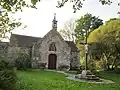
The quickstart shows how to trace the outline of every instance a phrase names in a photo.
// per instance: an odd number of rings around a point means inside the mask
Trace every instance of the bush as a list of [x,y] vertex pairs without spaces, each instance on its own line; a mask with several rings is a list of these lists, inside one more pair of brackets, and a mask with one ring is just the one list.
[[58,70],[60,70],[63,71],[61,70],[65,71],[69,69],[69,66],[67,65],[59,65],[58,68]]
[[94,72],[96,69],[96,64],[95,60],[91,59],[89,59],[87,63],[87,67],[89,70]]
[[16,75],[14,71],[14,69],[10,64],[5,58],[1,58],[0,56],[0,90],[17,90],[15,89],[16,87],[16,82],[17,78]]
[[19,53],[19,54],[16,60],[15,61],[15,68],[16,66],[18,70],[26,70],[27,68],[31,68],[31,60],[29,56],[30,55],[28,55],[24,53]]

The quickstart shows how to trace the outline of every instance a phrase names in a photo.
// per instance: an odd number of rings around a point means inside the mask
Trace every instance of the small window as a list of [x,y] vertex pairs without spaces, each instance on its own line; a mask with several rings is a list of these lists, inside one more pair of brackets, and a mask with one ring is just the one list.
[[53,44],[50,44],[49,49],[49,51],[56,51],[56,48],[55,43],[51,43]]

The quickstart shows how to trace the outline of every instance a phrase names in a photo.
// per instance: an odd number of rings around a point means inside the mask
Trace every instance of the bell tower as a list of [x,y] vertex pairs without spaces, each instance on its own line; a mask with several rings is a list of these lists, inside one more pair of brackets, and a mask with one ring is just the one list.
[[52,28],[53,30],[57,30],[57,22],[56,17],[56,13],[54,13],[54,18],[52,22]]

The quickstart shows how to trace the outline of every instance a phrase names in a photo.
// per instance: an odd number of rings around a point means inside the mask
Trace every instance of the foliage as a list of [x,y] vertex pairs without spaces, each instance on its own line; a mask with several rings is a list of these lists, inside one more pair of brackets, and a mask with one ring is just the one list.
[[[28,1],[24,0],[11,0],[13,1],[7,0],[1,0],[0,3],[0,16],[2,16],[3,20],[0,19],[0,39],[2,38],[6,38],[5,35],[6,32],[9,32],[15,28],[21,25],[21,22],[19,20],[11,19],[11,18],[15,12],[20,11],[22,11],[24,7],[29,7],[36,8],[35,6],[37,2],[41,1],[39,0],[32,0]],[[59,2],[58,0],[58,4],[57,7],[59,8],[63,6],[64,6],[65,3],[68,2],[68,1],[73,3],[73,7],[75,13],[77,11],[75,10],[80,10],[80,8],[82,8],[83,3],[81,3],[85,0],[81,1],[83,0],[60,0]],[[111,0],[99,0],[103,5],[106,4],[110,4],[111,2]],[[7,19],[6,17],[7,14]],[[5,22],[6,21],[8,22]],[[2,28],[3,27],[5,28]]]
[[87,14],[89,13],[86,14],[76,21],[75,33],[76,41],[79,42],[82,40],[82,41],[85,40],[85,37],[88,37],[90,33],[91,32],[95,29],[99,27],[99,26],[103,24],[102,20],[95,16],[92,16],[92,14]]
[[18,56],[15,61],[15,67],[17,67],[17,69],[22,70],[24,70],[28,68],[31,68],[31,61],[30,56],[23,52],[20,52],[18,55]]
[[[74,11],[74,13],[78,10],[80,10],[81,9],[83,5],[83,1],[86,1],[84,0],[61,0],[59,1],[58,2],[58,6],[56,7],[60,7],[59,8],[64,6],[65,3],[70,2],[74,5],[72,6]],[[100,0],[98,1],[102,3],[102,5],[106,5],[106,4],[110,5],[112,2],[112,0]]]
[[104,73],[104,76],[103,74],[101,75],[100,73],[100,76],[109,80],[112,80],[116,82],[117,83],[109,84],[102,84],[94,83],[82,82],[66,79],[65,75],[64,75],[60,73],[50,71],[40,70],[35,70],[33,71],[21,71],[17,72],[18,78],[19,76],[19,81],[21,85],[21,89],[19,90],[90,90],[88,89],[93,90],[120,90],[120,86],[119,88],[120,82],[120,75],[115,74],[113,75]]
[[23,9],[23,7],[30,7],[35,8],[36,1],[37,2],[41,0],[31,0],[31,3],[27,2],[29,1],[23,0],[1,0],[0,3],[0,39],[5,38],[6,38],[6,32],[9,32],[15,28],[20,26],[21,24],[20,20],[17,20],[12,17],[13,15],[14,14],[18,11],[22,11]]
[[59,31],[61,35],[65,40],[70,41],[75,41],[75,33],[74,35],[75,24],[74,20],[71,19],[65,23],[64,28],[65,29],[62,29]]
[[87,14],[89,13],[86,14],[76,21],[75,34],[77,47],[81,50],[80,55],[81,58],[84,58],[85,54],[85,45],[84,47],[85,43],[87,43],[87,38],[92,31],[97,28],[101,25],[103,24],[102,20],[95,16],[92,16],[92,14]]
[[[31,3],[28,2],[24,0],[11,0],[13,1],[5,0],[1,0],[0,4],[1,8],[0,6],[1,10],[3,10],[9,12],[15,12],[19,10],[22,10],[22,7],[36,7],[33,5],[37,4],[35,3],[41,0],[31,0]],[[28,3],[29,3],[29,4],[28,5]]]
[[[120,19],[111,19],[108,21],[102,26],[95,30],[90,34],[88,38],[88,42],[99,42],[100,38],[103,38],[100,36],[106,35],[106,36],[111,33],[113,33],[115,32],[113,31],[118,31],[119,30],[120,26],[119,27]],[[118,32],[116,33],[114,34],[118,34],[120,33]],[[117,35],[118,36],[119,39],[119,36]],[[116,35],[115,35],[115,36],[116,36]]]
[[[95,71],[97,66],[96,65],[95,61],[94,60],[89,58],[87,63],[89,64],[87,66],[90,71]],[[84,62],[82,62],[80,68],[82,69],[80,70],[85,70],[85,60],[82,61]]]
[[16,90],[16,84],[17,78],[13,68],[8,61],[9,60],[5,60],[7,59],[3,57],[0,57],[0,90]]
[[7,32],[9,32],[15,28],[21,25],[21,23],[20,22],[15,20],[15,19],[9,17],[9,16],[7,12],[3,12],[2,14],[1,12],[0,19],[0,39],[5,38],[7,38],[5,34]]
[[96,70],[96,64],[93,59],[89,59],[88,62],[88,66],[89,70],[94,71]]
[[119,46],[120,44],[120,25],[119,27],[120,23],[120,19],[114,19],[112,20],[112,19],[110,20],[104,25],[95,30],[89,35],[88,42],[92,44],[91,45],[89,49],[90,54],[92,57],[96,57],[96,54],[99,60],[102,60],[102,63],[103,61],[105,65],[106,65],[104,69],[110,70],[108,69],[113,69],[120,65],[120,50],[119,52],[120,48]]

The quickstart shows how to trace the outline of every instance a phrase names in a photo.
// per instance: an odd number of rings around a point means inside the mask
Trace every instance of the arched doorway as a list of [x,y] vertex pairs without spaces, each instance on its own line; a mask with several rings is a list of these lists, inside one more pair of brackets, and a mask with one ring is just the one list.
[[57,58],[56,54],[50,54],[48,58],[48,69],[56,69],[56,66]]

